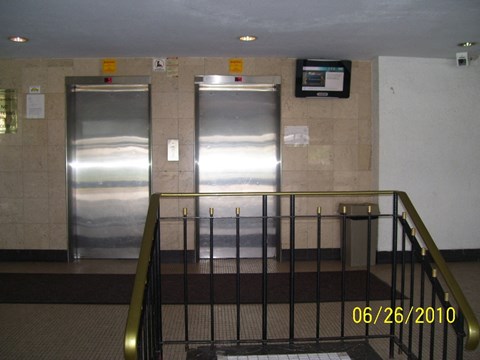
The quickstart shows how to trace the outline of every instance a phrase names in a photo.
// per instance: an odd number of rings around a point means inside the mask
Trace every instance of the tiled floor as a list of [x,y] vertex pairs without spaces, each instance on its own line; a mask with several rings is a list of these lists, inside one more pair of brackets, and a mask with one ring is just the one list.
[[[60,359],[123,359],[123,333],[129,306],[123,305],[78,305],[0,304],[0,359]],[[136,261],[85,260],[71,263],[0,263],[0,272],[65,273],[134,273],[136,269]],[[477,275],[480,273],[480,263],[448,263],[451,269],[478,318],[480,318],[480,281]],[[372,268],[375,274],[386,281],[390,281],[389,267],[385,265],[378,265]],[[181,346],[169,352],[165,359],[171,360],[184,359],[184,348]],[[331,305],[334,310],[326,312],[327,318],[324,323],[338,328],[337,320],[328,318],[338,312],[334,304],[324,305],[324,309]],[[287,271],[288,263],[270,262],[268,271]],[[229,262],[218,262],[215,269],[219,272],[228,272],[233,269]],[[371,345],[387,360],[386,341],[382,341],[380,345]],[[480,359],[480,348],[473,352],[465,352],[464,360]],[[339,262],[323,262],[322,270],[334,270],[339,268]],[[307,319],[311,316],[308,306],[298,306],[298,313]],[[246,261],[243,264],[245,271],[256,271],[257,263]],[[175,331],[177,326],[175,317],[176,311],[172,311],[172,322],[164,326]],[[250,310],[246,307],[249,316],[256,320],[259,316],[258,309]],[[204,272],[206,265],[191,266],[190,271]],[[280,316],[284,311],[280,304],[277,309],[272,311],[272,317]],[[165,271],[178,272],[178,265],[165,266]],[[307,271],[310,265],[306,264],[298,264],[297,271]],[[394,358],[401,359],[405,358],[396,354]],[[203,316],[200,310],[197,315]],[[224,315],[230,316],[227,310]]]

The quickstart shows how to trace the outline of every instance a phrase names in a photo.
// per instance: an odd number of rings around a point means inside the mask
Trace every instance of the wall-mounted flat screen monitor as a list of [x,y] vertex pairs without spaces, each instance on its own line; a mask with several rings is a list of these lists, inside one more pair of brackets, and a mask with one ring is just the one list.
[[349,98],[350,92],[351,66],[351,61],[347,60],[330,60],[308,59],[297,59],[296,66],[295,97],[318,97],[323,98],[328,97],[345,98]]

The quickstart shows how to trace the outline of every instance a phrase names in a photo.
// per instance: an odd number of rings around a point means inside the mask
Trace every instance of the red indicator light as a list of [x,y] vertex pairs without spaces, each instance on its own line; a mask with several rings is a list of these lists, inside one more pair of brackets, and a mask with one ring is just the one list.
[[235,78],[235,82],[243,82],[243,77],[241,76],[236,76]]
[[104,83],[106,83],[111,84],[112,82],[112,77],[107,77],[105,78],[104,79]]

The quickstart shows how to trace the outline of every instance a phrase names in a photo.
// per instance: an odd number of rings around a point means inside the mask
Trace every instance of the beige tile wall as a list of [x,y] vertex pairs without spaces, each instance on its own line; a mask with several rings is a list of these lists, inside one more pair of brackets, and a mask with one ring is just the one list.
[[[17,59],[13,60],[0,60],[0,88],[12,88],[18,91],[19,117],[19,129],[17,134],[0,135],[0,249],[67,249],[67,227],[65,173],[65,101],[64,80],[65,76],[102,76],[102,59]],[[305,125],[309,127],[310,145],[306,147],[282,147],[282,191],[294,191],[367,190],[373,187],[372,171],[371,62],[353,61],[351,96],[349,99],[299,99],[294,97],[294,59],[276,58],[244,58],[244,75],[282,75],[282,128],[287,125]],[[194,192],[194,91],[193,76],[201,74],[228,74],[228,58],[180,58],[178,77],[168,77],[166,73],[153,72],[151,58],[117,59],[117,75],[150,75],[152,80],[152,189],[156,192]],[[46,118],[38,120],[25,119],[25,96],[30,85],[39,85],[46,96]],[[297,229],[299,235],[298,247],[313,247],[315,229],[310,225],[299,225]],[[326,222],[324,226],[324,247],[338,247],[338,224]],[[168,138],[178,138],[180,142],[180,162],[166,162],[166,143]],[[321,204],[325,212],[335,212],[339,199],[333,199]],[[299,207],[315,210],[317,205],[306,200],[300,200]],[[174,237],[169,240],[169,248],[180,248],[180,242]],[[183,202],[169,208],[175,212],[189,203]]]

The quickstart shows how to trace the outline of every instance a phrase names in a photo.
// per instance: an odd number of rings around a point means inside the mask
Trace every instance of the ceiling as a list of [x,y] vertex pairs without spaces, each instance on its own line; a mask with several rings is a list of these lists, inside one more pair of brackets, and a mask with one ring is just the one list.
[[[398,56],[454,59],[456,52],[467,51],[456,44],[466,41],[480,42],[480,0],[189,0],[0,0],[0,58],[141,57],[198,56],[205,57],[254,57],[273,56],[299,58],[370,59],[380,56]],[[7,39],[11,34],[29,37],[29,42],[22,44],[13,43]],[[238,37],[245,34],[258,36],[258,41],[247,43],[238,42]],[[468,50],[472,58],[480,54],[480,43]]]

